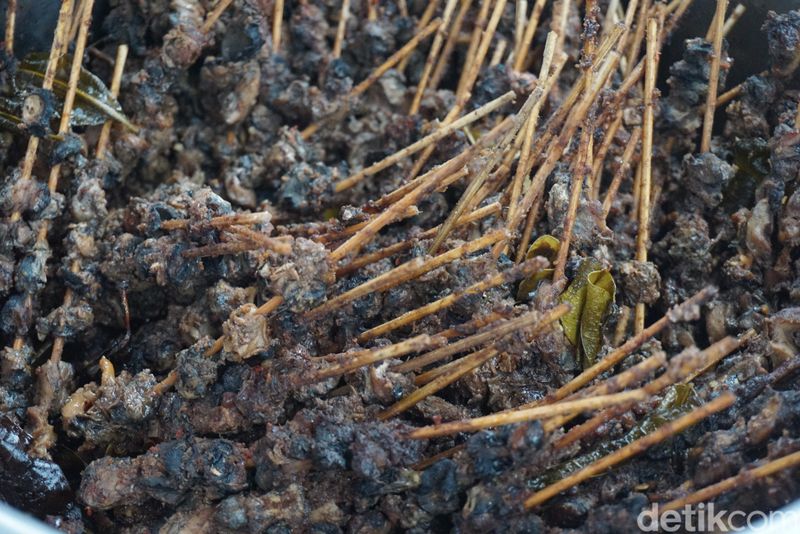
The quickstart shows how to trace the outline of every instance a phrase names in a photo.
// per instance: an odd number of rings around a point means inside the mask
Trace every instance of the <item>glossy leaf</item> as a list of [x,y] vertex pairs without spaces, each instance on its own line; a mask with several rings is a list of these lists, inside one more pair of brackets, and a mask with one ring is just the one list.
[[602,327],[611,304],[614,300],[616,288],[613,278],[607,269],[589,272],[587,279],[585,301],[580,321],[581,357],[582,364],[584,369],[594,364],[598,353],[602,345]]
[[[120,105],[100,79],[84,68],[81,68],[74,106],[70,121],[71,125],[96,125],[101,124],[110,118],[116,120],[132,130],[136,130],[124,114]],[[27,86],[41,86],[45,73],[48,57],[47,53],[32,53],[19,63],[15,79],[17,90],[23,90]],[[68,87],[69,73],[72,60],[71,55],[64,55],[59,62],[53,86],[53,91],[61,100],[65,97]]]
[[574,278],[561,297],[561,301],[571,304],[571,310],[561,318],[561,323],[567,338],[574,346],[579,346],[579,334],[581,325],[581,321],[587,297],[587,288],[589,281],[589,273],[600,270],[601,266],[600,262],[593,258],[586,258],[581,263]]

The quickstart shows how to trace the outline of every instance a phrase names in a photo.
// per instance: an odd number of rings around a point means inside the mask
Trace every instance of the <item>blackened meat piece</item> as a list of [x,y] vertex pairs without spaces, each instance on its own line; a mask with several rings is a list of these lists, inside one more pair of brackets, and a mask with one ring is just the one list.
[[287,259],[283,256],[271,256],[259,272],[259,276],[266,280],[271,295],[282,295],[287,306],[294,312],[306,311],[320,304],[326,300],[326,292],[329,286],[333,281],[333,272],[329,267],[327,258],[328,252],[324,245],[304,238],[297,238],[293,243],[291,256]]
[[734,168],[723,160],[712,153],[705,153],[696,156],[688,153],[683,160],[683,167],[682,178],[684,190],[688,195],[689,206],[713,208],[720,204],[723,197],[722,193],[725,187],[734,175]]
[[219,499],[227,495],[241,491],[247,486],[244,451],[240,445],[224,439],[209,439],[192,438],[165,442],[152,448],[142,456],[131,458],[117,458],[105,457],[91,463],[85,470],[78,497],[91,508],[105,510],[142,502],[148,497],[164,503],[174,505],[193,492],[208,499]]
[[205,352],[210,346],[210,342],[206,340],[179,352],[176,358],[176,368],[178,375],[175,387],[181,396],[187,399],[199,398],[206,394],[210,385],[216,381],[218,368],[222,364],[218,356],[206,356]]
[[281,179],[281,184],[277,197],[280,205],[288,210],[296,211],[302,214],[317,213],[330,202],[333,194],[333,176],[330,168],[321,163],[310,164],[302,162],[293,166]]
[[[670,87],[670,91],[662,106],[662,116],[665,128],[673,128],[685,133],[693,133],[701,125],[702,115],[698,108],[705,102],[709,81],[711,58],[713,51],[711,43],[701,38],[686,39],[683,59],[670,66],[670,76],[667,82]],[[724,88],[727,71],[732,60],[727,56],[727,43],[723,41],[722,61],[720,66],[719,81],[719,87]]]
[[770,11],[762,29],[767,35],[770,60],[774,69],[782,70],[789,66],[796,56],[800,47],[800,10],[794,10],[780,15]]
[[158,398],[153,389],[157,382],[156,378],[147,370],[132,376],[125,370],[112,380],[99,386],[92,382],[80,388],[65,402],[61,411],[63,423],[68,435],[84,439],[83,448],[110,448],[121,453],[128,453],[140,445],[147,423],[155,414]]
[[55,462],[29,456],[26,451],[31,439],[14,420],[3,414],[0,418],[0,498],[13,506],[40,516],[47,514],[60,514],[66,509],[67,503],[73,499],[72,492],[61,468]]
[[651,262],[643,262],[633,260],[620,263],[618,270],[620,277],[617,282],[619,286],[621,296],[626,305],[632,306],[640,302],[651,304],[658,300],[660,295],[661,277],[655,264]]

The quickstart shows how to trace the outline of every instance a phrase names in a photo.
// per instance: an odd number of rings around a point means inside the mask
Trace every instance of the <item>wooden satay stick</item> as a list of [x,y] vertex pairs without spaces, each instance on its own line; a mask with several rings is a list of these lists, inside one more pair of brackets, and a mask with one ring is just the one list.
[[460,444],[445,450],[430,457],[424,459],[417,463],[412,465],[412,469],[418,471],[422,471],[442,459],[449,458],[461,451],[466,449],[466,443],[462,443]]
[[567,304],[563,303],[544,314],[534,311],[503,321],[499,321],[488,329],[407,361],[394,367],[393,372],[407,372],[416,370],[456,354],[491,341],[495,341],[505,336],[538,323],[542,328],[566,314],[571,306]]
[[640,139],[641,133],[641,127],[637,127],[633,130],[624,150],[620,166],[615,173],[609,186],[602,206],[603,219],[605,220],[607,217],[622,180],[629,171],[633,160],[633,156]]
[[[746,10],[746,7],[742,4],[737,4],[729,17],[725,21],[723,25],[722,32],[723,37],[726,37],[736,23]],[[717,27],[716,20],[712,20],[707,31],[705,38],[706,41],[713,42]]]
[[465,297],[481,293],[487,290],[519,279],[533,274],[546,266],[548,262],[541,258],[533,258],[525,263],[507,270],[488,277],[462,290],[410,311],[398,317],[366,331],[358,336],[359,343],[375,338],[419,320],[427,316],[449,307]]
[[[468,55],[463,70],[463,74],[456,92],[456,103],[443,120],[439,128],[444,128],[457,118],[464,108],[469,97],[487,53],[507,0],[497,0],[485,31],[481,34],[481,39],[474,56]],[[427,147],[420,157],[415,163],[411,173],[412,178],[419,172],[433,153],[434,145]],[[486,0],[486,5],[490,0]]]
[[[585,92],[584,95],[567,120],[557,141],[552,144],[548,151],[544,161],[535,174],[515,213],[515,217],[510,222],[508,228],[517,229],[522,218],[527,216],[537,196],[542,191],[545,180],[550,174],[560,159],[563,152],[579,125],[584,119],[611,70],[617,65],[613,57],[603,64],[602,70],[596,77],[594,87]],[[618,32],[609,36],[618,38],[622,35]],[[619,58],[618,53],[614,57]]]
[[[110,92],[113,98],[117,97],[119,93],[123,73],[128,51],[128,46],[123,44],[118,47],[114,67],[110,88]],[[106,148],[109,140],[112,121],[108,120],[103,124],[97,143],[95,154],[96,159],[103,160],[105,157]],[[51,352],[50,361],[55,362],[60,361],[64,349],[65,339],[61,336],[55,336]],[[67,288],[64,295],[63,307],[68,308],[73,302],[74,294],[71,288]],[[76,258],[70,265],[70,272],[77,273],[80,268],[80,262]]]
[[11,57],[13,57],[14,40],[17,4],[17,0],[8,0],[6,12],[5,41],[4,45],[6,53]]
[[721,60],[724,21],[728,0],[717,0],[714,24],[715,28],[714,32],[713,51],[710,70],[706,103],[700,147],[700,152],[703,153],[709,152],[711,147],[711,138],[713,126],[714,113],[716,109],[716,101],[719,83],[719,75]]
[[[336,274],[337,279],[348,275],[363,267],[399,253],[408,250],[421,240],[432,238],[439,229],[439,224],[437,226],[425,231],[418,235],[413,237],[381,249],[372,253],[365,254],[356,258],[350,263],[343,267],[337,269]],[[463,226],[476,221],[499,213],[501,209],[500,202],[495,202],[470,213],[461,218],[457,223],[457,227]]]
[[351,254],[357,253],[369,242],[373,239],[382,228],[400,219],[402,214],[411,206],[417,204],[433,191],[439,188],[444,181],[460,170],[466,163],[467,152],[452,159],[439,167],[431,173],[425,182],[376,217],[346,241],[337,247],[329,256],[330,262],[336,262]]
[[519,72],[525,67],[528,53],[535,33],[538,27],[541,14],[547,0],[536,0],[529,19],[528,20],[519,48],[515,53],[513,69]]
[[507,313],[500,313],[495,310],[484,315],[472,319],[466,322],[450,328],[440,331],[436,335],[442,336],[448,339],[464,336],[474,332],[483,327],[502,319],[508,318],[509,314]]
[[[52,90],[53,84],[60,57],[64,54],[67,44],[67,37],[73,6],[73,0],[63,0],[60,8],[55,32],[42,84],[42,88],[46,91]],[[25,181],[30,179],[39,144],[39,137],[30,135],[28,142],[20,176],[18,181]],[[15,208],[10,217],[10,222],[18,222],[21,218],[21,212]]]
[[504,150],[514,141],[520,130],[528,119],[537,101],[541,100],[542,92],[533,91],[514,118],[513,125],[484,164],[480,172],[469,184],[456,205],[451,211],[433,242],[430,248],[430,252],[435,252],[442,244],[458,219],[469,207],[475,195],[481,187],[491,171],[504,156]]
[[[382,64],[373,71],[369,76],[350,91],[345,98],[349,101],[363,93],[385,74],[388,70],[392,68],[403,58],[409,55],[419,44],[423,40],[431,35],[438,28],[441,23],[441,19],[436,19],[431,22],[411,39],[399,50],[392,55]],[[301,132],[301,137],[306,140],[319,130],[324,120],[311,124]]]
[[433,90],[437,89],[446,68],[455,45],[466,15],[471,7],[472,0],[462,0],[460,9],[455,18],[453,24],[439,58],[430,80],[429,85]]
[[537,403],[542,404],[556,402],[577,391],[604,372],[610,369],[622,361],[634,350],[639,347],[646,341],[660,332],[671,323],[681,320],[683,315],[706,302],[717,294],[717,289],[710,287],[706,287],[696,293],[688,299],[672,308],[663,316],[640,333],[630,338],[621,346],[617,348],[569,382]]
[[628,391],[606,395],[601,395],[532,408],[508,411],[476,418],[428,426],[417,429],[408,434],[409,439],[426,439],[466,432],[474,432],[484,429],[524,422],[544,419],[563,414],[581,413],[601,409],[618,404],[645,401],[651,397],[642,388]]
[[456,172],[460,171],[466,163],[465,158],[456,157],[436,169],[429,174],[426,181],[371,220],[362,228],[351,237],[332,251],[329,257],[332,264],[352,254],[356,254],[376,236],[378,232],[386,226],[400,219],[403,213],[410,207],[417,204],[433,191],[440,187],[441,183]]
[[489,15],[489,11],[493,0],[482,0],[478,15],[475,21],[467,51],[465,56],[465,60],[459,80],[456,87],[456,94],[457,100],[471,91],[471,88],[466,87],[467,83],[467,78],[470,74],[471,64],[477,57],[478,49],[482,41],[482,37],[486,34],[485,30]]
[[735,395],[729,392],[725,392],[718,397],[683,416],[660,427],[655,431],[625,446],[535,493],[525,500],[524,505],[525,509],[530,509],[536,507],[562,492],[590,478],[601,474],[616,465],[632,457],[637,455],[692,426],[713,414],[726,409],[733,405],[736,399]]
[[284,11],[284,0],[275,0],[275,3],[273,7],[272,41],[273,53],[278,53],[281,47],[282,33],[282,26]]
[[[393,204],[413,190],[428,178],[430,174],[436,170],[435,168],[421,176],[417,176],[414,172],[410,172],[411,179],[405,184],[380,198],[372,203],[376,207],[384,207]],[[489,132],[482,136],[471,149],[478,150],[474,147],[487,147],[498,139],[512,125],[513,121],[511,117],[507,117],[493,127]]]
[[[650,232],[650,218],[651,212],[650,205],[651,195],[653,142],[656,80],[658,67],[657,56],[660,46],[658,39],[658,24],[656,19],[650,18],[647,25],[645,77],[643,101],[644,105],[643,118],[642,143],[641,165],[642,171],[639,195],[638,214],[638,227],[636,253],[636,260],[640,262],[646,262],[648,257],[648,248]],[[644,329],[645,311],[645,303],[637,303],[635,308],[634,325],[634,332],[638,334]]]
[[[336,262],[349,254],[357,252],[377,234],[382,228],[396,220],[409,206],[414,205],[424,198],[432,191],[438,189],[443,181],[466,165],[478,150],[494,142],[493,137],[473,146],[427,173],[427,178],[407,194],[399,199],[387,209],[330,254],[330,260]],[[502,132],[505,128],[500,128],[497,132]]]
[[[378,216],[376,215],[372,215],[368,218],[358,223],[353,224],[341,229],[333,230],[329,232],[313,237],[314,240],[323,243],[330,243],[339,241],[353,235],[366,226]],[[417,206],[409,206],[404,212],[399,215],[399,220],[416,216],[420,213]]]
[[482,36],[474,57],[468,57],[465,65],[466,75],[463,85],[458,87],[456,98],[462,104],[466,102],[464,99],[469,92],[471,92],[487,54],[504,10],[507,0],[497,0],[486,28]]
[[[201,29],[202,33],[208,33],[227,7],[231,4],[232,0],[220,0],[214,8],[209,14],[206,19]],[[279,36],[281,31],[278,31]],[[278,41],[281,39],[278,37]]]
[[383,291],[399,284],[416,278],[441,266],[461,258],[468,254],[482,249],[494,243],[505,235],[505,230],[495,230],[478,239],[463,244],[444,253],[426,260],[422,258],[415,258],[389,271],[329,300],[307,313],[308,317],[318,316],[338,308],[351,301],[374,292]]
[[659,513],[675,510],[681,510],[696,503],[708,502],[725,492],[747,487],[757,480],[779,473],[785,473],[800,464],[800,450],[767,462],[761,466],[744,469],[737,474],[694,492],[684,497],[673,500],[659,507]]
[[236,234],[250,241],[259,246],[270,250],[278,254],[285,255],[291,254],[293,238],[290,236],[282,236],[272,237],[242,226],[232,226],[227,229],[228,232]]
[[492,56],[490,60],[489,65],[491,67],[498,65],[502,59],[504,53],[508,43],[508,41],[502,38],[498,43]]
[[473,111],[447,126],[438,130],[414,143],[374,164],[356,173],[336,184],[334,192],[341,192],[352,187],[368,176],[372,176],[411,155],[433,144],[456,131],[478,120],[495,111],[515,98],[515,93],[510,91]]
[[168,231],[179,229],[183,229],[194,223],[200,225],[204,224],[217,229],[235,225],[243,225],[258,224],[268,222],[272,218],[269,212],[258,212],[254,213],[237,213],[218,216],[214,217],[207,221],[194,221],[191,219],[173,219],[160,222],[160,229]]
[[[71,65],[67,91],[65,95],[58,132],[62,136],[69,132],[69,123],[72,113],[80,72],[81,65],[88,35],[88,30],[91,23],[91,12],[94,0],[85,0],[82,6],[84,7],[80,19],[78,37],[75,44],[75,54]],[[62,165],[56,163],[50,170],[48,181],[48,190],[53,194],[57,189]],[[37,233],[35,247],[45,246],[51,222],[43,219]],[[26,152],[26,158],[23,162],[23,179],[28,162],[27,157],[31,156],[31,169],[39,143],[33,144],[34,152]],[[51,70],[51,62],[56,60],[52,50],[46,69],[43,87],[47,90],[51,89],[54,77],[50,81],[50,87],[44,87],[47,82],[47,72]],[[14,339],[13,347],[17,349],[23,347],[24,341],[22,336],[18,336]],[[25,297],[25,308],[30,309],[33,305],[32,294],[28,293]],[[60,45],[66,46],[66,42],[60,41],[58,35],[59,28],[57,27],[53,46]],[[16,209],[11,216],[11,221],[15,222],[22,216]],[[32,148],[31,141],[37,137],[31,136],[29,141],[28,150]],[[27,177],[30,179],[30,170]]]
[[446,343],[446,339],[438,336],[431,336],[427,334],[422,334],[402,342],[372,350],[366,353],[362,353],[357,357],[348,359],[340,364],[330,366],[314,373],[308,378],[308,382],[314,382],[328,378],[349,373],[368,365],[389,359],[397,358],[413,352],[417,352]]
[[[416,30],[419,31],[427,25],[433,18],[438,6],[440,0],[431,0],[426,7],[426,8],[416,25]],[[397,70],[402,73],[406,70],[410,54],[401,59],[397,67]],[[374,18],[369,20],[375,20]],[[377,0],[374,2],[377,3]]]
[[332,53],[332,57],[336,59],[340,58],[346,30],[346,26],[349,15],[350,0],[342,0],[342,3],[339,20],[337,26],[337,30]]
[[415,405],[436,392],[451,384],[463,376],[479,367],[498,354],[498,350],[492,347],[486,347],[458,361],[459,365],[452,368],[446,373],[439,376],[424,386],[416,390],[377,415],[379,420],[386,420],[399,414]]
[[564,218],[563,229],[553,275],[553,280],[561,280],[565,275],[565,270],[571,244],[573,229],[575,222],[582,192],[588,169],[586,167],[589,148],[589,142],[593,129],[593,122],[590,118],[585,125],[582,132],[574,171],[572,173],[568,208]]
[[529,244],[532,234],[534,226],[538,218],[538,214],[541,208],[543,201],[543,193],[539,192],[536,196],[531,208],[528,214],[525,227],[522,235],[515,259],[516,264],[522,262],[526,256]]
[[650,10],[651,0],[641,0],[641,3],[639,7],[636,25],[636,32],[631,36],[632,41],[630,46],[628,48],[628,54],[626,58],[629,69],[631,69],[636,63],[641,50],[641,46],[645,33],[647,24],[647,20]]
[[514,8],[515,10],[514,45],[510,54],[508,62],[512,62],[519,53],[522,42],[526,24],[527,16],[527,0],[518,0],[515,4]]
[[[715,364],[741,346],[748,339],[744,336],[737,338],[729,336],[713,344],[697,354],[697,349],[688,349],[671,360],[667,372],[642,387],[652,395],[657,394],[668,387],[678,382],[686,382],[687,378]],[[555,447],[564,448],[575,442],[588,436],[603,424],[610,420],[620,416],[630,409],[635,403],[621,405],[602,411],[580,425],[573,427],[555,443]],[[554,421],[552,426],[561,427],[570,419],[564,419],[559,421]]]
[[599,191],[601,183],[602,172],[606,156],[611,146],[622,123],[623,114],[620,108],[611,123],[605,130],[603,134],[603,140],[593,160],[590,178],[592,185],[591,191],[593,201],[599,197]]
[[522,188],[523,181],[533,164],[531,152],[533,140],[537,127],[542,105],[546,100],[548,94],[558,76],[558,73],[549,74],[555,52],[555,47],[557,43],[557,34],[551,31],[548,35],[543,56],[543,62],[539,74],[539,81],[536,90],[540,90],[543,94],[539,97],[526,123],[524,130],[522,147],[516,172],[512,183],[510,196],[508,204],[509,208],[508,219],[512,219]]
[[419,110],[420,104],[433,70],[435,61],[439,54],[444,41],[451,18],[456,6],[457,0],[447,0],[445,6],[442,17],[442,22],[435,36],[424,65],[422,73],[414,96],[409,110],[409,114],[416,114]]

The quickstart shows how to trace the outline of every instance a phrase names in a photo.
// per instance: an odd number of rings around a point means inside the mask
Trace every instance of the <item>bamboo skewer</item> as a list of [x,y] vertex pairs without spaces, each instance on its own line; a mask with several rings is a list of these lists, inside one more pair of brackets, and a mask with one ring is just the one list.
[[7,54],[13,57],[14,53],[14,47],[15,29],[17,5],[17,0],[8,0],[6,12],[5,41],[4,45]]
[[515,98],[514,91],[509,91],[445,127],[441,128],[399,151],[337,183],[335,187],[335,192],[341,192],[354,186],[366,177],[371,176],[413,154],[433,144],[456,131],[482,118],[495,111]]
[[407,361],[394,367],[394,372],[407,372],[416,370],[456,354],[491,341],[496,341],[503,337],[535,324],[541,325],[548,325],[553,321],[558,320],[569,311],[569,304],[560,304],[544,315],[534,311],[527,313],[506,321],[500,321],[495,325],[479,333],[467,337],[448,345]]
[[468,373],[476,369],[498,354],[498,351],[492,347],[487,347],[459,360],[459,365],[453,368],[402,399],[390,407],[378,414],[378,420],[385,420],[395,416],[410,408],[429,396],[449,385]]
[[442,183],[455,172],[459,172],[469,161],[474,154],[484,146],[490,146],[505,129],[504,122],[493,131],[481,138],[480,142],[443,164],[430,171],[416,188],[398,200],[331,253],[329,257],[330,261],[335,262],[344,258],[348,255],[357,252],[379,232],[382,228],[396,220],[400,214],[405,212],[409,206],[414,205],[431,192],[441,187]]
[[516,71],[522,71],[526,63],[528,51],[532,43],[535,32],[538,27],[541,14],[547,0],[536,0],[526,27],[519,48],[515,53],[513,68]]
[[687,300],[668,311],[665,315],[638,334],[630,338],[621,346],[617,348],[565,385],[535,404],[556,402],[577,391],[599,375],[615,366],[623,360],[634,350],[640,346],[647,340],[659,333],[672,322],[678,321],[688,312],[711,299],[717,294],[716,289],[708,287],[698,292]]
[[419,428],[408,434],[409,439],[427,439],[464,432],[474,432],[479,430],[529,421],[549,418],[557,415],[579,413],[605,408],[617,404],[646,401],[650,396],[643,388],[619,393],[589,397],[581,399],[525,409],[508,411],[472,419],[435,425]]
[[416,114],[419,110],[420,104],[434,67],[434,63],[442,47],[447,29],[450,24],[450,20],[455,9],[457,0],[447,0],[442,17],[442,22],[438,29],[433,41],[424,65],[422,74],[419,82],[409,110],[410,115]]
[[[432,238],[441,227],[438,225],[423,232],[414,238],[405,240],[383,248],[377,251],[359,256],[343,267],[337,269],[336,273],[337,279],[341,278],[348,275],[365,266],[410,249],[420,240]],[[458,221],[456,226],[460,227],[493,215],[497,215],[502,210],[498,201],[478,209],[464,216]]]
[[350,0],[342,0],[342,5],[340,13],[334,45],[332,52],[332,57],[336,59],[340,58],[346,30],[347,21],[349,17],[349,12]]
[[[435,19],[421,30],[400,49],[391,56],[373,71],[369,76],[350,91],[344,98],[347,103],[365,92],[389,70],[397,65],[401,60],[409,55],[420,43],[438,29],[441,23],[441,19]],[[300,134],[303,139],[307,140],[323,126],[325,119],[307,126]],[[284,0],[276,0],[282,4]]]
[[[658,34],[657,21],[653,19],[648,20],[644,98],[644,108],[641,165],[642,169],[641,184],[641,190],[639,196],[638,220],[639,224],[637,237],[636,260],[642,262],[647,262],[649,235],[653,140],[654,114],[654,95],[657,72]],[[635,310],[634,330],[637,335],[644,329],[645,313],[645,304],[637,303]]]
[[427,316],[449,307],[465,297],[481,293],[494,287],[512,282],[524,277],[530,276],[545,267],[546,263],[534,258],[520,265],[503,272],[498,273],[459,291],[415,309],[360,334],[358,338],[359,344],[417,321]]
[[602,207],[603,219],[607,219],[612,204],[622,180],[624,176],[628,173],[633,162],[633,155],[641,136],[641,127],[636,127],[632,133],[624,150],[620,167],[616,171],[608,188]]
[[660,427],[655,431],[629,444],[535,493],[525,500],[524,506],[527,510],[536,507],[562,492],[590,478],[601,474],[612,467],[683,431],[713,414],[729,408],[736,400],[734,395],[728,391],[720,396],[683,416]]
[[684,497],[673,500],[659,507],[661,513],[673,510],[680,510],[687,506],[703,502],[709,502],[721,494],[730,491],[747,487],[757,480],[780,473],[786,473],[800,464],[800,450],[770,461],[759,466],[743,470],[736,475],[722,480]]
[[[120,88],[128,51],[127,45],[122,45],[118,46],[110,88],[111,97],[117,98]],[[99,160],[105,159],[106,149],[110,136],[110,130],[113,122],[109,120],[103,124],[98,140],[96,148],[95,157]],[[59,362],[63,352],[65,341],[64,337],[59,335],[54,338],[51,351],[50,362]],[[68,287],[65,291],[63,302],[63,307],[68,308],[72,304],[74,297],[72,289]],[[78,273],[80,268],[80,262],[76,259],[70,265],[70,271],[73,273]]]
[[437,89],[450,59],[466,15],[471,7],[472,0],[462,0],[461,6],[454,20],[453,24],[433,72],[429,85],[433,90]]
[[[697,349],[688,349],[681,354],[672,358],[667,373],[648,383],[643,388],[652,395],[656,395],[664,389],[678,382],[688,382],[710,366],[715,364],[727,355],[740,348],[747,339],[747,335],[736,338],[729,336],[715,343],[692,358]],[[587,436],[608,421],[623,414],[633,406],[623,404],[597,414],[586,422],[572,428],[554,444],[556,448],[563,448]],[[566,423],[568,419],[553,422],[560,427]],[[625,374],[623,373],[608,380],[617,379]]]
[[275,0],[273,11],[272,38],[272,43],[273,53],[277,54],[280,51],[282,35],[282,27],[284,11],[284,0]]
[[[227,8],[232,2],[232,0],[220,0],[214,8],[208,15],[201,29],[202,33],[206,33],[210,32],[216,22]],[[278,43],[280,40],[280,27],[278,30]],[[273,26],[273,35],[275,35],[274,30]],[[282,0],[278,0],[280,1],[282,4]],[[282,12],[282,5],[281,10]]]
[[315,373],[307,380],[312,383],[324,379],[349,373],[368,365],[389,359],[398,358],[412,352],[417,352],[441,345],[446,343],[446,339],[440,336],[432,336],[423,334],[399,343],[364,352],[339,364],[330,366]]
[[504,236],[504,230],[495,230],[482,237],[454,248],[440,255],[425,260],[421,258],[415,258],[391,270],[325,302],[307,313],[308,317],[312,317],[327,313],[363,296],[378,291],[382,291],[418,277],[441,266],[461,258],[467,254],[480,250],[492,244]]
[[711,138],[713,126],[714,113],[716,109],[719,80],[719,73],[721,61],[723,32],[725,13],[727,6],[728,0],[717,0],[714,23],[715,29],[714,29],[713,52],[709,77],[708,88],[700,147],[700,152],[703,153],[709,152],[711,147]]

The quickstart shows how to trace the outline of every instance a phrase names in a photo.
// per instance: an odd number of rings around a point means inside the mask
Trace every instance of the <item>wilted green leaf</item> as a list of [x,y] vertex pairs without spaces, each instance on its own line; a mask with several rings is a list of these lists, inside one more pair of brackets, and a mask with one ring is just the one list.
[[616,286],[608,269],[589,272],[587,279],[585,301],[580,322],[580,332],[582,353],[581,360],[584,369],[594,364],[598,353],[602,345],[602,329],[608,310],[615,297]]
[[[584,258],[579,266],[576,275],[561,296],[561,301],[571,304],[571,310],[560,319],[565,336],[576,349],[581,364],[584,369],[592,365],[602,345],[602,328],[610,306],[614,302],[616,288],[613,278],[607,269],[603,269],[601,263],[593,258]],[[561,241],[550,235],[542,235],[531,245],[526,255],[527,260],[540,255],[553,263],[557,259]],[[523,299],[536,289],[540,281],[551,278],[555,269],[543,269],[521,283],[518,292],[518,298]]]
[[[131,124],[124,114],[120,105],[100,79],[84,68],[81,68],[74,106],[70,121],[71,125],[96,125],[101,124],[109,118],[116,120],[135,132],[136,127]],[[48,57],[47,53],[31,53],[18,65],[15,80],[19,92],[27,86],[40,87],[44,78]],[[59,62],[53,86],[53,91],[62,101],[65,96],[68,88],[69,72],[72,61],[71,55],[65,55]]]
[[700,405],[699,401],[691,384],[678,384],[670,387],[666,390],[658,406],[620,438],[604,441],[594,446],[589,452],[566,461],[551,468],[528,482],[528,488],[535,491],[539,490],[568,476],[572,473],[589,465],[601,458],[653,432],[663,425],[676,419]]
[[[526,259],[530,259],[539,256],[543,257],[552,263],[556,260],[560,246],[559,240],[551,235],[543,235],[538,238],[529,248],[526,255]],[[521,282],[518,291],[517,298],[521,300],[527,297],[531,292],[535,290],[541,280],[550,279],[555,269],[549,268],[540,270]]]
[[574,278],[561,297],[561,301],[571,304],[571,310],[561,318],[561,323],[567,338],[571,343],[577,347],[579,346],[579,335],[581,327],[581,321],[587,297],[587,290],[589,274],[601,268],[600,262],[593,258],[586,258],[581,263]]

